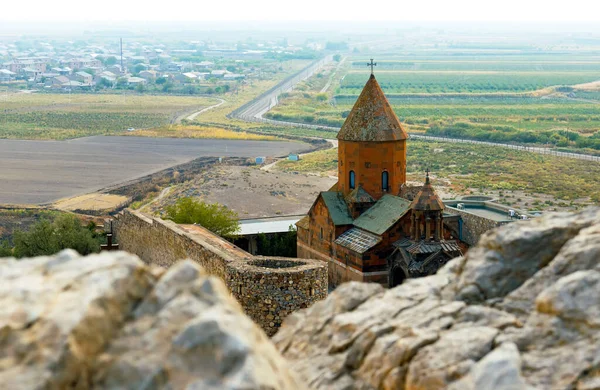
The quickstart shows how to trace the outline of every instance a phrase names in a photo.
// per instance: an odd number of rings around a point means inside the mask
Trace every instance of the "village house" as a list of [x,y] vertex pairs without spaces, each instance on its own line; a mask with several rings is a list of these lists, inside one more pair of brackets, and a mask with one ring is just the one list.
[[213,67],[214,66],[214,62],[208,61],[201,61],[200,63],[194,64],[200,69],[209,69]]
[[137,77],[128,77],[127,80],[127,84],[130,85],[137,85],[141,84],[143,85],[147,84],[147,80],[143,78]]
[[7,69],[0,69],[0,82],[10,82],[15,80],[16,75],[17,74]]
[[57,76],[55,77],[46,79],[45,84],[45,86],[55,89],[59,89],[66,85],[67,86],[68,86],[70,81],[71,81],[68,77],[64,76]]
[[103,71],[95,76],[94,81],[97,85],[101,80],[105,80],[111,84],[116,82],[117,80],[117,76],[113,73],[109,71]]
[[192,83],[197,82],[198,78],[195,74],[190,72],[185,72],[187,73],[181,73],[174,75],[173,79],[178,82],[181,83]]
[[152,81],[156,79],[158,75],[158,73],[154,70],[146,70],[139,72],[139,77],[144,79],[148,81]]
[[306,216],[297,223],[297,257],[319,259],[328,263],[330,288],[350,280],[379,283],[390,287],[402,283],[406,278],[433,274],[450,259],[460,255],[466,246],[453,237],[451,231],[444,226],[444,205],[431,185],[428,171],[422,187],[408,188],[406,184],[406,143],[408,136],[390,105],[372,73],[355,104],[338,133],[338,182],[328,191],[320,193]]
[[230,72],[226,70],[214,70],[212,71],[211,72],[211,77],[216,78],[224,78],[225,75],[232,72]]
[[83,71],[79,71],[74,74],[74,80],[80,82],[84,84],[91,84],[93,79],[92,75],[88,73]]
[[123,75],[124,73],[124,71],[122,67],[118,64],[114,64],[114,65],[109,66],[105,69],[108,71],[118,76]]

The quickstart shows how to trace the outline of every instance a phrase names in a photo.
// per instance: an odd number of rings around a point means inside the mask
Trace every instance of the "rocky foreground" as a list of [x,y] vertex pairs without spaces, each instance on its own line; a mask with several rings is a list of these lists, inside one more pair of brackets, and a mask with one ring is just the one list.
[[327,299],[290,316],[272,342],[243,313],[219,279],[208,276],[191,261],[182,262],[166,271],[149,268],[135,257],[122,252],[81,257],[68,250],[56,256],[18,261],[0,258],[0,388],[13,389],[302,389],[307,387],[321,389],[600,389],[600,209],[592,209],[576,214],[554,214],[529,222],[516,222],[488,234],[463,258],[454,259],[435,276],[411,280],[389,291],[376,284],[346,283],[334,291]]
[[274,339],[276,346],[310,387],[320,389],[533,389],[600,389],[600,209],[590,209],[577,214],[554,214],[529,222],[517,222],[488,233],[464,258],[454,259],[435,276],[411,280],[391,290],[370,284],[350,283],[340,286],[325,300],[290,316]]
[[286,364],[262,330],[247,317],[219,279],[205,275],[200,267],[190,261],[180,262],[165,272],[148,268],[136,257],[123,252],[80,257],[74,251],[65,251],[54,257],[43,257],[19,261],[0,259],[0,389],[24,389],[290,389],[305,388],[290,372]]

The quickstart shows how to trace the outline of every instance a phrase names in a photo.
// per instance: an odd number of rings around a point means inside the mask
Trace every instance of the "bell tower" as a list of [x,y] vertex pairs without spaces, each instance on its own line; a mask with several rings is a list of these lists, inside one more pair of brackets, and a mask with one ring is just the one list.
[[[406,181],[406,141],[408,136],[386,98],[373,73],[370,77],[336,137],[339,141],[338,154],[338,190],[345,196],[360,186],[365,191],[376,201],[386,194],[398,195],[401,187]],[[368,65],[372,68],[375,64],[371,61]]]

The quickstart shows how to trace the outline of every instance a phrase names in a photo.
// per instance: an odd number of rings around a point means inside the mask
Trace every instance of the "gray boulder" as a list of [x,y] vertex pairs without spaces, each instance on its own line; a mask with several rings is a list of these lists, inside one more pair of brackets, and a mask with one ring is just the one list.
[[119,251],[80,258],[74,251],[64,251],[56,256],[22,260],[0,259],[0,385],[6,389],[182,389],[301,389],[305,387],[299,382],[261,329],[248,318],[220,280],[206,275],[200,267],[189,261],[182,262],[165,271],[146,267],[137,257]]
[[340,286],[324,301],[292,315],[272,340],[305,381],[314,389],[503,389],[600,389],[600,209],[589,209],[575,214],[552,214],[533,221],[516,222],[491,231],[462,258],[452,260],[434,276],[410,280],[388,291],[358,283],[348,283]]

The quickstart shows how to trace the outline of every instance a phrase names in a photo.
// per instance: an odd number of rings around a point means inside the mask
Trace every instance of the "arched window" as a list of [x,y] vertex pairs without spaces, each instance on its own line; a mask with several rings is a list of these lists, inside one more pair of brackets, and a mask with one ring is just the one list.
[[320,239],[322,240],[324,238],[323,229],[321,226],[320,231]]
[[388,191],[389,189],[389,175],[387,171],[383,171],[382,174],[382,190],[384,191]]
[[352,169],[349,173],[349,185],[350,189],[354,189],[355,187],[355,173]]

